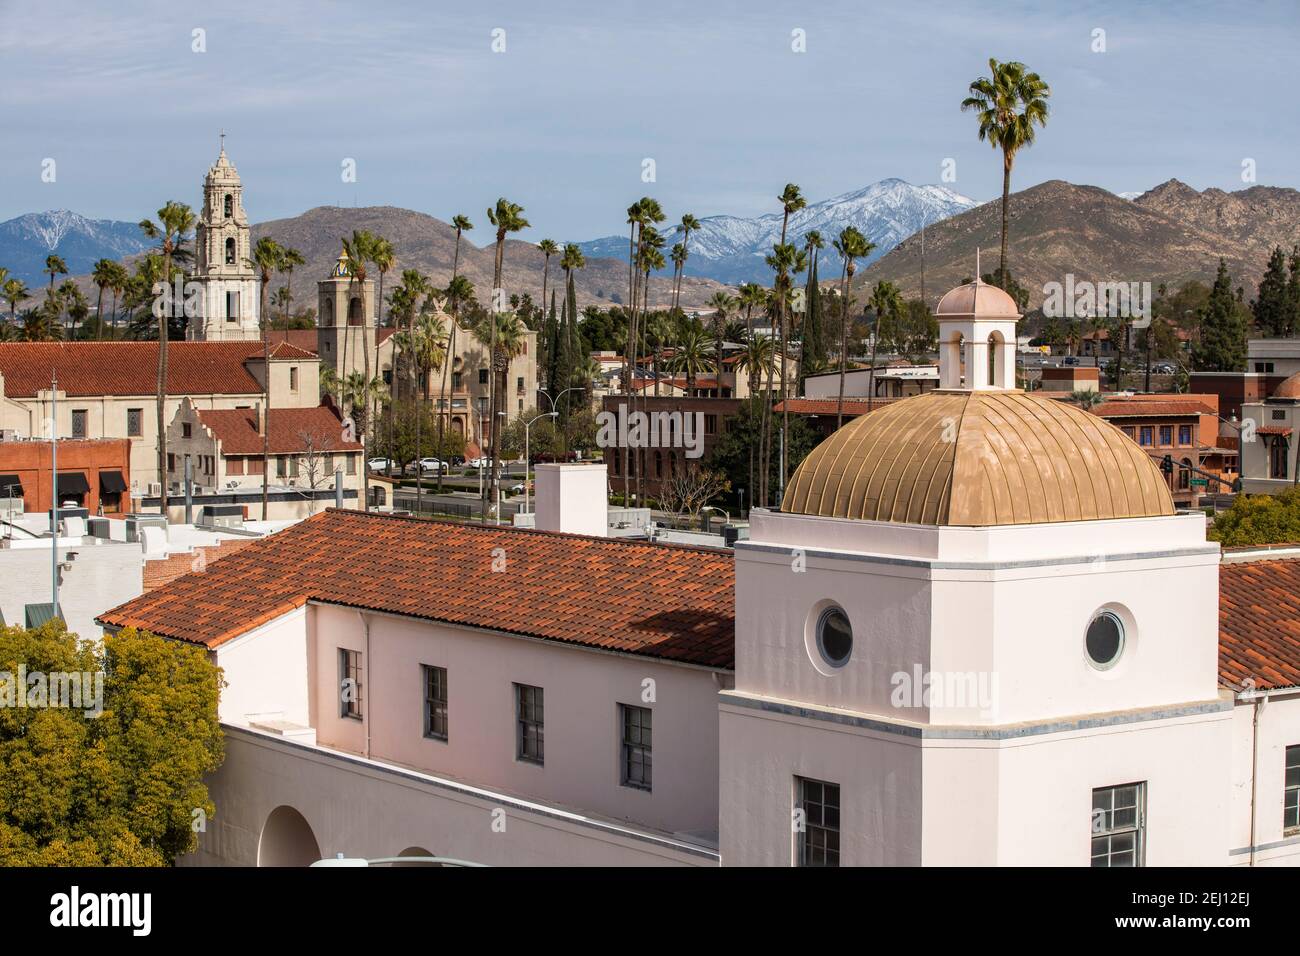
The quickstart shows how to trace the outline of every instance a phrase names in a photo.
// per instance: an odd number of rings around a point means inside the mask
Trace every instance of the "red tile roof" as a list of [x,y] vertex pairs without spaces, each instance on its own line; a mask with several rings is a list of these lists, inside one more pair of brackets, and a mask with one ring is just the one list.
[[[215,647],[312,600],[721,668],[734,667],[734,563],[731,554],[714,550],[415,519],[330,509],[275,535],[264,538],[102,615],[99,620],[110,627],[136,626],[165,636]],[[1220,570],[1219,673],[1222,684],[1238,687],[1249,677],[1259,689],[1300,686],[1300,558],[1223,564]],[[498,547],[506,560],[504,572],[490,571]]]
[[1219,673],[1223,684],[1240,687],[1250,678],[1257,690],[1300,686],[1300,559],[1282,559],[1223,564],[1220,569],[1220,632]]
[[1120,399],[1105,401],[1089,409],[1095,414],[1104,418],[1135,417],[1169,417],[1214,414],[1213,409],[1196,400],[1176,400],[1140,401]]
[[1264,425],[1257,428],[1257,433],[1263,435],[1276,435],[1285,437],[1292,434],[1292,428],[1285,426]]
[[[734,564],[731,554],[715,550],[416,519],[330,509],[208,566],[103,614],[99,620],[110,627],[137,626],[165,636],[215,647],[312,600],[726,669],[734,665]],[[491,571],[498,554],[505,559],[504,571]]]
[[316,328],[307,329],[269,330],[268,336],[272,342],[285,342],[312,354],[318,354],[318,340]]
[[[270,454],[301,453],[307,451],[307,441],[303,435],[309,436],[318,451],[327,452],[353,451],[362,449],[360,442],[343,440],[341,421],[330,407],[321,406],[313,408],[272,408],[268,414]],[[198,410],[199,419],[221,443],[222,453],[226,455],[262,455],[263,441],[257,429],[256,411],[251,409]]]
[[[156,393],[158,342],[20,342],[0,344],[0,372],[3,376],[6,396],[29,399],[50,386],[51,372],[57,375],[59,388],[69,396],[148,395]],[[263,347],[260,339],[234,342],[169,342],[167,388],[170,395],[259,394],[262,388],[244,365],[248,359],[261,359]],[[315,359],[315,355],[283,342],[273,346],[275,358]]]
[[[838,399],[820,399],[792,398],[774,405],[774,412],[781,412],[788,409],[791,413],[824,416],[837,415]],[[864,398],[846,398],[843,403],[843,413],[847,416],[857,416],[868,412],[868,400]],[[874,399],[871,404],[872,411],[883,407],[899,399],[882,397]]]

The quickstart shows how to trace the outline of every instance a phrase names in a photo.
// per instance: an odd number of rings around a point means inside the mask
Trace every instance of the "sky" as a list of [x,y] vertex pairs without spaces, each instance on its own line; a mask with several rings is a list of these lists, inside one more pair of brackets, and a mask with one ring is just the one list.
[[[1050,83],[1052,115],[1015,164],[1013,190],[1054,179],[1140,192],[1174,176],[1197,188],[1245,189],[1243,162],[1257,184],[1300,187],[1300,98],[1294,94],[1300,2],[925,2],[714,0],[491,2],[480,0],[402,2],[118,0],[112,3],[0,0],[0,218],[64,207],[93,218],[139,220],[172,198],[198,206],[202,176],[217,155],[220,131],[245,184],[245,206],[254,222],[287,217],[319,205],[397,205],[447,219],[464,212],[477,224],[476,245],[489,242],[484,210],[501,195],[524,206],[532,226],[521,238],[579,240],[622,232],[626,207],[642,195],[657,197],[670,216],[771,213],[784,183],[796,182],[813,202],[890,177],[944,185],[981,201],[1001,194],[1001,160],[976,134],[975,116],[958,108],[971,80],[988,72],[988,58],[1020,60]],[[343,182],[347,160],[355,164],[355,181]]]

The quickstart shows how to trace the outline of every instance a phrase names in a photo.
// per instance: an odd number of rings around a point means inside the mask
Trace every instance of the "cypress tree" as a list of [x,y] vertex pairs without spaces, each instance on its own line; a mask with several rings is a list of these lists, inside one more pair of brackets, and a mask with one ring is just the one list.
[[1287,335],[1291,317],[1287,278],[1286,259],[1280,246],[1274,248],[1270,257],[1266,271],[1258,287],[1258,297],[1250,304],[1257,329],[1265,335],[1280,337]]
[[553,396],[557,393],[558,371],[558,366],[560,359],[560,341],[559,320],[556,309],[555,293],[552,289],[550,311],[546,324],[547,332],[545,347],[547,369],[546,384],[548,393]]
[[1194,350],[1194,365],[1198,371],[1244,371],[1246,362],[1247,318],[1244,309],[1234,296],[1229,275],[1224,260],[1220,259],[1217,275],[1210,296],[1200,314],[1200,341]]
[[1289,259],[1289,278],[1287,286],[1287,304],[1286,319],[1284,335],[1290,337],[1300,332],[1300,244],[1294,246]]

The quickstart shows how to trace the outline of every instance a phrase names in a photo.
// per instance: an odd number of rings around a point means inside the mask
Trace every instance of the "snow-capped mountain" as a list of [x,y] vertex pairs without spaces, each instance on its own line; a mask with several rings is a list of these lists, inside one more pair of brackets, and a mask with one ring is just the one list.
[[[940,185],[915,186],[898,179],[887,179],[864,188],[812,204],[790,216],[786,240],[801,244],[805,234],[816,229],[827,244],[819,258],[819,274],[826,279],[839,272],[840,262],[829,244],[844,226],[856,226],[877,247],[859,267],[881,256],[919,229],[975,207],[979,203]],[[763,259],[780,239],[782,214],[773,213],[750,219],[720,215],[700,219],[701,228],[690,235],[686,274],[706,277],[731,284],[749,281],[770,283],[771,273]],[[627,258],[628,236],[608,236],[579,244],[587,257]],[[680,238],[671,220],[661,225],[670,246]],[[665,274],[671,274],[671,261]]]
[[149,244],[136,223],[108,220],[90,220],[66,209],[40,213],[31,213],[0,223],[0,266],[7,268],[12,276],[22,279],[34,287],[48,282],[48,276],[43,272],[46,256],[56,254],[64,259],[71,275],[88,273],[99,258],[118,259],[144,250]]

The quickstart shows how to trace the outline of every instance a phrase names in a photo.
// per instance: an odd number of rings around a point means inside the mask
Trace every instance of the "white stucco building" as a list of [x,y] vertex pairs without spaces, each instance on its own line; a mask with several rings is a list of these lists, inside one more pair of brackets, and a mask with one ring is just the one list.
[[324,856],[440,855],[494,864],[872,865],[1282,865],[1300,860],[1300,554],[1221,555],[1199,514],[1176,514],[1165,480],[1145,452],[1102,418],[1013,388],[1016,306],[1003,292],[978,282],[951,291],[939,305],[941,387],[856,419],[815,449],[795,473],[779,511],[754,510],[749,538],[731,552],[615,540],[568,531],[599,527],[580,505],[604,511],[603,495],[572,493],[592,481],[590,465],[540,471],[535,532],[329,511],[101,616],[105,627],[135,626],[206,646],[229,682],[220,702],[228,759],[210,783],[219,810],[191,863],[302,864]]

